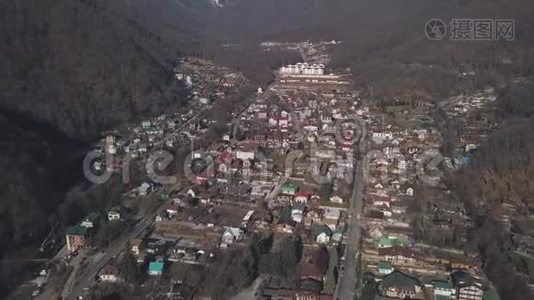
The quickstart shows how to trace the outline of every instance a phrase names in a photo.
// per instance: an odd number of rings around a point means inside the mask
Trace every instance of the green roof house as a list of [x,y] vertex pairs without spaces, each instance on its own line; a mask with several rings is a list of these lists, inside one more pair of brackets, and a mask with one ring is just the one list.
[[378,248],[388,248],[396,246],[406,246],[407,242],[404,239],[391,236],[382,236],[379,240]]
[[79,249],[84,247],[86,242],[86,237],[88,230],[87,228],[80,225],[74,225],[76,226],[71,226],[66,229],[66,241],[67,249],[72,252],[79,250]]
[[418,279],[399,271],[393,271],[393,272],[383,277],[383,279],[380,288],[382,295],[388,297],[405,299],[406,298],[415,298],[421,294],[422,290],[421,285]]
[[385,261],[380,261],[378,264],[378,270],[380,275],[387,275],[393,272],[394,270],[393,266],[392,266],[391,262]]
[[281,186],[281,190],[282,194],[291,195],[293,195],[292,196],[296,194],[298,190],[298,185],[297,185],[293,183],[286,182]]
[[71,226],[67,227],[66,232],[67,235],[84,236],[87,234],[87,228],[84,227],[80,225],[73,225],[75,226]]
[[162,261],[152,261],[154,262],[150,262],[149,265],[148,271],[149,275],[155,276],[159,276],[163,274],[164,264],[164,262]]
[[86,218],[80,223],[81,226],[90,229],[88,228],[92,228],[96,227],[101,217],[101,214],[98,212],[93,212],[89,214],[88,214]]
[[432,281],[432,284],[434,288],[434,292],[435,298],[437,300],[447,300],[456,299],[456,291],[454,286],[451,280],[447,279],[448,280],[436,280]]

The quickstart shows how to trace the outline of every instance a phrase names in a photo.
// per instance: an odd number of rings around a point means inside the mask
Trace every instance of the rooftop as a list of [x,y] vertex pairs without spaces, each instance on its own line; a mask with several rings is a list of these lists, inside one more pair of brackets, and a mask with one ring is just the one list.
[[73,226],[67,227],[66,232],[67,235],[84,236],[87,234],[87,228],[83,227],[79,225],[75,225]]
[[149,272],[162,272],[164,267],[164,262],[162,261],[154,261],[149,263]]

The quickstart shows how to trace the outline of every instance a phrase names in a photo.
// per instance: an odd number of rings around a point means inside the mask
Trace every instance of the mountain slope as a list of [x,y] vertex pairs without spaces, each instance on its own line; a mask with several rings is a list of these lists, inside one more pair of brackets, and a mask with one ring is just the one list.
[[145,24],[139,22],[138,12],[130,1],[76,0],[43,1],[32,0],[28,1],[8,1],[2,12],[0,54],[0,90],[2,97],[1,105],[9,108],[28,112],[37,119],[49,122],[61,130],[71,135],[91,136],[101,130],[144,114],[156,113],[171,106],[177,107],[184,103],[180,89],[173,80],[171,71],[178,54],[171,44],[164,42],[158,34]]

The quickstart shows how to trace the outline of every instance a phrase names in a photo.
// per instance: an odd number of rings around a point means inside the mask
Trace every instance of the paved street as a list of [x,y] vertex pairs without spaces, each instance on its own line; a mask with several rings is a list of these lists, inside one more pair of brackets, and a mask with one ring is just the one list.
[[[84,289],[90,286],[94,282],[94,278],[103,267],[114,257],[120,254],[129,240],[135,237],[145,230],[151,224],[158,213],[163,209],[164,205],[161,205],[159,209],[145,216],[141,222],[128,234],[121,237],[108,246],[103,255],[94,260],[83,270],[77,274],[72,274],[73,278],[64,287],[62,294],[63,299],[75,299],[83,293]],[[174,130],[171,134],[175,134],[199,116],[205,109],[202,109],[189,119]],[[240,119],[241,113],[234,124],[234,130],[237,129]],[[257,97],[263,98],[267,96],[268,92],[267,91]],[[163,143],[164,139],[154,145],[157,146]],[[247,107],[243,112],[249,107]]]
[[128,241],[144,231],[153,221],[156,216],[164,207],[163,204],[160,208],[147,215],[130,233],[119,238],[109,245],[105,251],[104,255],[95,260],[76,276],[76,280],[70,285],[66,285],[62,293],[63,299],[75,299],[83,293],[84,289],[90,286],[94,282],[94,278],[98,273],[112,258],[116,256],[122,251],[123,251]]
[[[359,155],[362,159],[358,161],[355,170],[354,183],[349,211],[351,216],[348,222],[346,246],[344,255],[345,259],[344,266],[344,271],[340,272],[338,283],[336,288],[335,299],[345,300],[348,299],[354,299],[355,295],[357,279],[357,256],[360,248],[361,232],[361,225],[360,225],[363,202],[363,194],[365,179],[365,169],[367,164],[365,155]],[[365,153],[366,137],[366,132],[364,129],[359,149],[360,153]]]

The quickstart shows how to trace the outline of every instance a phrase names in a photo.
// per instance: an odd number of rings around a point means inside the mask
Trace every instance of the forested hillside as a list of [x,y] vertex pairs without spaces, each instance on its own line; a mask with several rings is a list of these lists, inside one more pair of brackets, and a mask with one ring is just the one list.
[[[12,289],[22,275],[23,259],[34,256],[41,241],[51,228],[66,219],[58,209],[69,189],[83,179],[81,172],[81,162],[86,146],[103,130],[115,125],[133,121],[143,116],[158,114],[164,111],[180,109],[186,101],[182,89],[173,78],[172,70],[178,59],[177,43],[169,36],[186,36],[186,30],[163,30],[156,21],[156,7],[139,7],[147,1],[109,0],[32,0],[26,1],[8,0],[2,2],[0,9],[0,122],[2,129],[0,136],[0,274],[0,296]],[[140,17],[141,9],[148,14]]]
[[184,101],[179,88],[173,79],[171,71],[178,58],[178,52],[171,42],[165,41],[138,16],[139,12],[131,1],[71,0],[41,1],[5,1],[1,8],[0,47],[0,92],[2,96],[1,106],[26,112],[38,119],[51,124],[60,130],[72,136],[91,137],[101,130],[143,115],[156,113],[173,106],[179,107]]
[[504,299],[532,299],[533,295],[527,288],[526,284],[534,278],[534,272],[531,261],[516,253],[518,246],[504,224],[503,216],[510,214],[504,208],[511,205],[519,208],[513,215],[517,218],[525,218],[532,214],[534,206],[532,176],[534,172],[534,121],[530,118],[534,107],[534,88],[531,78],[523,78],[522,82],[510,82],[508,86],[499,92],[501,127],[484,142],[474,156],[472,163],[455,178],[453,187],[459,198],[465,203],[473,221],[469,243],[480,255],[487,276],[494,282]]

